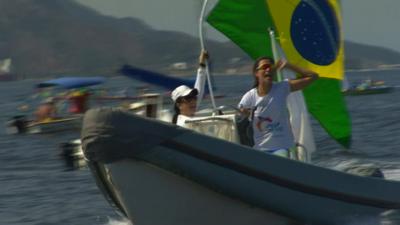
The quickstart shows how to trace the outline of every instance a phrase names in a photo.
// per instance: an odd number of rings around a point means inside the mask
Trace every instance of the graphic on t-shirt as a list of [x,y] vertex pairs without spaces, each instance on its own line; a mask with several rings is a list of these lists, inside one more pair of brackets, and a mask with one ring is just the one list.
[[258,121],[256,124],[257,129],[261,132],[265,130],[265,131],[269,132],[278,131],[282,131],[283,128],[279,122],[273,122],[273,120],[269,117],[263,117],[259,116],[257,117]]

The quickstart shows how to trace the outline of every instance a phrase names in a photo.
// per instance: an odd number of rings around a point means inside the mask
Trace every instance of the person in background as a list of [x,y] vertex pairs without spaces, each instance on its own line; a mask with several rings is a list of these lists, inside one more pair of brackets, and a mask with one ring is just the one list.
[[175,113],[172,119],[172,123],[176,124],[180,126],[184,126],[185,122],[184,121],[189,117],[193,117],[203,97],[204,93],[204,89],[206,77],[206,61],[209,57],[207,52],[204,50],[202,50],[199,57],[199,67],[197,71],[197,75],[194,89],[184,85],[182,85],[174,89],[171,94],[171,97],[174,102],[174,109]]
[[172,123],[176,124],[179,126],[185,126],[185,120],[189,118],[194,116],[197,109],[198,90],[195,88],[192,89],[185,85],[182,85],[178,87],[172,92],[171,97],[174,102],[174,109],[175,113],[172,120]]
[[90,93],[86,90],[75,90],[77,91],[73,91],[68,97],[69,101],[69,107],[68,111],[71,113],[76,114],[85,113],[88,108],[88,99],[90,95]]
[[52,97],[48,97],[50,98],[47,98],[43,101],[41,103],[35,112],[35,120],[38,122],[40,122],[48,120],[54,119],[58,116],[56,116],[57,112],[54,99]]
[[[251,120],[253,131],[254,148],[261,151],[285,157],[289,157],[289,149],[295,146],[295,140],[291,128],[287,106],[287,96],[292,92],[303,89],[319,78],[318,74],[312,71],[298,67],[284,60],[280,60],[275,64],[273,59],[269,57],[261,57],[254,62],[253,69],[253,73],[255,82],[253,88],[244,94],[239,104],[240,111]],[[299,75],[298,79],[286,80],[279,82],[275,82],[277,70],[287,69],[291,70]]]

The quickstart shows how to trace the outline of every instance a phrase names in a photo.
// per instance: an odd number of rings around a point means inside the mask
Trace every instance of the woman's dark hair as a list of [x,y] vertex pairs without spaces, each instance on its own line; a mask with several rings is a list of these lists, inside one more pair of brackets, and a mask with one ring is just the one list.
[[172,123],[175,124],[177,123],[177,119],[180,113],[180,110],[178,106],[178,98],[177,100],[174,104],[174,112],[175,112],[172,119]]
[[273,64],[275,63],[273,58],[271,57],[266,56],[262,56],[262,57],[257,58],[253,65],[252,71],[253,73],[254,79],[254,83],[253,88],[257,87],[258,85],[258,81],[256,77],[254,76],[256,72],[260,62],[263,60],[268,60]]

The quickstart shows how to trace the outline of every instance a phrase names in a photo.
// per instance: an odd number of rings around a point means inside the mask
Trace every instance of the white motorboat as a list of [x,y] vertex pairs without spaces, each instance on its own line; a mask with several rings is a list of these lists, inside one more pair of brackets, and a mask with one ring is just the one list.
[[[36,134],[39,133],[49,133],[65,131],[70,130],[80,130],[82,121],[83,113],[82,112],[70,114],[72,113],[60,115],[53,115],[47,118],[33,119],[25,115],[19,115],[15,116],[9,120],[6,124],[7,133],[11,134],[22,133]],[[64,77],[60,78],[54,79],[44,81],[39,83],[34,86],[39,89],[44,88],[60,88],[63,90],[72,90],[78,88],[86,87],[103,83],[105,79],[102,77]],[[50,97],[41,103],[54,102],[55,98]]]
[[43,133],[50,133],[74,130],[78,131],[81,127],[83,114],[78,115],[66,117],[54,119],[49,119],[42,121],[28,121],[24,116],[14,117],[12,120],[8,121],[6,125],[7,129],[7,133],[11,134],[22,133],[34,134]]
[[[294,221],[315,224],[350,224],[357,221],[379,219],[379,215],[389,210],[400,208],[400,198],[396,194],[400,187],[400,182],[390,181],[378,178],[358,176],[315,166],[310,164],[263,153],[248,147],[159,121],[154,119],[141,117],[119,110],[103,108],[90,110],[85,116],[82,133],[82,141],[84,153],[99,185],[108,199],[136,224],[175,224],[262,224],[266,221],[274,221],[274,224],[289,224]],[[209,120],[220,120],[217,115]],[[224,117],[221,121],[230,121]]]

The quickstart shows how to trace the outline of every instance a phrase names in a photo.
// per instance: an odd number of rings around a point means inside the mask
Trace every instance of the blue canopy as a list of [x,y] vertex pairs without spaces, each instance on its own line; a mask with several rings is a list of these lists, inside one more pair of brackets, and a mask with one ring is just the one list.
[[195,83],[195,79],[185,79],[174,77],[169,76],[159,73],[142,69],[138,68],[128,65],[124,65],[120,70],[119,72],[124,75],[131,78],[145,82],[155,85],[157,85],[167,89],[172,90],[181,85],[186,85],[190,87],[193,87]]
[[60,86],[67,89],[84,87],[103,83],[106,79],[103,77],[61,77],[63,78],[59,78],[46,81],[40,83],[35,86],[38,88],[43,88],[47,87]]

